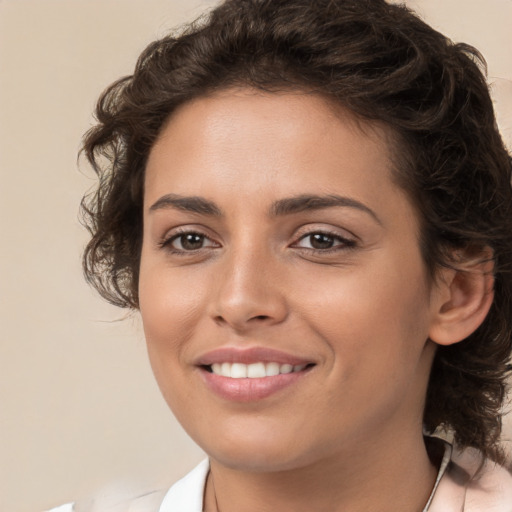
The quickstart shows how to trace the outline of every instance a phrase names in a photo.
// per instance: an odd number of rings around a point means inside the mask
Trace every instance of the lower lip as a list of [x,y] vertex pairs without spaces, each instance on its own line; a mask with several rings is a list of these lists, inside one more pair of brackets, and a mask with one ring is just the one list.
[[306,375],[310,371],[308,369],[297,372],[293,372],[286,374],[280,374],[275,376],[260,378],[242,378],[238,379],[220,376],[201,368],[201,373],[202,377],[209,389],[222,398],[230,401],[241,402],[250,402],[264,399],[286,388],[295,384]]

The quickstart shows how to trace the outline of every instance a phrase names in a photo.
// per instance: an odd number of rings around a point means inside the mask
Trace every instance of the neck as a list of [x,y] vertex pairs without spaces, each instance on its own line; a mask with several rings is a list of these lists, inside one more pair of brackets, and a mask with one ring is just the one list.
[[205,512],[273,512],[281,510],[293,510],[297,512],[337,512],[349,510],[353,512],[421,512],[427,502],[435,481],[437,471],[430,461],[421,433],[406,440],[402,434],[382,432],[377,442],[357,445],[316,463],[284,471],[270,472],[253,472],[229,468],[213,460],[205,494]]

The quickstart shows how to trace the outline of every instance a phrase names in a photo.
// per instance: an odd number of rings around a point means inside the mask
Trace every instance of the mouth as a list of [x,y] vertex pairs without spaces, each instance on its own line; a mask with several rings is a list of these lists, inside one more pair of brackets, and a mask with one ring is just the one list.
[[195,363],[206,386],[213,394],[225,401],[243,403],[255,403],[272,396],[288,396],[301,382],[309,380],[308,376],[317,363],[303,357],[265,347],[255,347],[242,349],[234,347],[223,347],[210,352],[197,359]]
[[225,361],[214,363],[210,365],[201,365],[202,369],[209,373],[222,377],[234,379],[259,379],[273,377],[280,375],[303,372],[313,367],[313,363],[298,364],[294,365],[289,363],[269,362],[256,362],[249,364],[235,362],[235,363]]

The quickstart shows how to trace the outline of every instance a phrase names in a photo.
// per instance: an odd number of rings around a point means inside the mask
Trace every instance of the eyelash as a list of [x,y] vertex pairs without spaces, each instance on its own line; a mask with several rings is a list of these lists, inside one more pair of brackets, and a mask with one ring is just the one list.
[[[316,229],[308,232],[302,235],[294,242],[290,246],[306,251],[312,254],[328,254],[353,249],[358,245],[355,240],[343,237],[336,233],[325,230]],[[210,237],[199,231],[183,229],[176,232],[171,236],[163,239],[158,243],[159,247],[179,256],[188,256],[193,254],[197,254],[201,251],[210,247],[220,247],[217,243],[212,241]],[[212,245],[189,250],[183,249],[178,249],[172,246],[173,242],[183,237],[191,235],[200,237],[204,240],[208,240],[213,243]],[[334,244],[339,243],[333,247],[320,249],[312,247],[303,247],[296,245],[300,242],[315,235],[320,235],[328,237],[332,239]]]
[[317,229],[308,232],[300,236],[297,241],[291,245],[296,247],[299,242],[315,235],[321,235],[333,239],[334,244],[339,243],[333,247],[321,249],[310,247],[312,248],[301,247],[299,248],[306,250],[310,253],[315,254],[327,254],[354,249],[357,244],[355,240],[343,237],[337,233],[326,230]]
[[196,254],[205,249],[207,247],[201,247],[197,249],[190,250],[180,249],[173,247],[173,242],[177,240],[186,236],[194,235],[200,237],[204,240],[211,240],[211,238],[204,234],[199,231],[194,230],[180,229],[171,236],[163,239],[158,243],[159,247],[179,256],[181,255],[186,256],[193,254]]

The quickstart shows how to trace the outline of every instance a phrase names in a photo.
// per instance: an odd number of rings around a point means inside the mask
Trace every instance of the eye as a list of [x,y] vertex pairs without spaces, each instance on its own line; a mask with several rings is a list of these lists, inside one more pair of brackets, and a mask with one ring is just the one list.
[[294,245],[296,247],[321,251],[336,250],[355,246],[355,241],[344,238],[338,235],[324,232],[313,232],[301,237]]
[[162,245],[168,247],[177,252],[187,252],[196,251],[208,247],[217,247],[218,245],[206,236],[203,234],[195,232],[178,233],[165,241],[164,241]]

